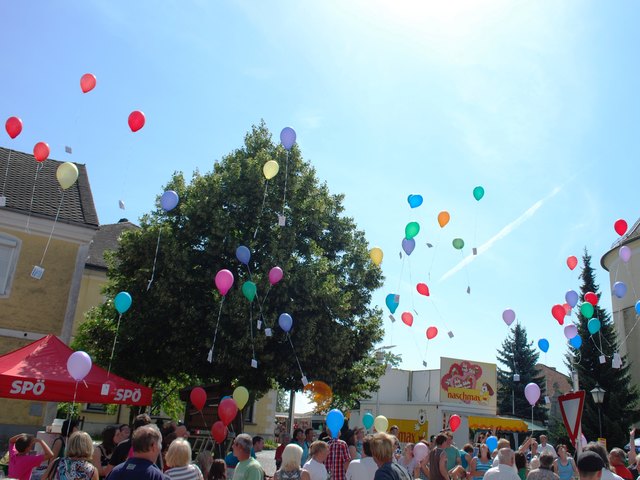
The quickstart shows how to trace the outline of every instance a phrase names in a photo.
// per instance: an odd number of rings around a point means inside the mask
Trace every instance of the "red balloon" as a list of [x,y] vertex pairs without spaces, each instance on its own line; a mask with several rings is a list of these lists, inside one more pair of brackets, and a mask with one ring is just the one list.
[[202,411],[205,405],[207,398],[206,391],[200,387],[196,387],[191,390],[190,396],[190,401],[195,407],[198,411]]
[[623,219],[618,219],[614,224],[614,230],[621,236],[625,234],[628,228],[627,222]]
[[145,124],[145,116],[143,112],[139,111],[132,111],[128,118],[128,123],[131,130],[135,132],[141,129]]
[[553,316],[558,322],[562,326],[564,322],[564,318],[566,315],[565,307],[563,305],[557,304],[553,306],[551,311]]
[[598,299],[597,295],[593,292],[587,292],[584,296],[584,300],[591,304],[595,307],[598,303]]
[[403,312],[401,316],[402,321],[407,325],[410,326],[412,326],[413,322],[414,319],[412,314],[408,312]]
[[95,76],[94,75],[90,73],[86,73],[81,77],[80,82],[81,89],[83,93],[86,93],[90,91],[94,88],[95,88],[96,84],[97,81]]
[[427,285],[423,283],[418,283],[416,287],[418,292],[423,295],[425,296],[429,296],[430,294],[429,289]]
[[458,415],[454,414],[449,419],[449,426],[452,432],[454,432],[457,430],[461,423],[461,419]]
[[575,269],[576,265],[577,267],[578,262],[577,258],[574,256],[569,256],[566,261],[567,265],[571,271],[572,270]]
[[18,117],[13,116],[8,118],[5,124],[5,128],[9,136],[13,139],[17,137],[21,132],[23,127],[22,122]]
[[37,162],[41,162],[45,161],[48,157],[50,153],[50,149],[47,143],[43,142],[38,142],[34,147],[33,154]]
[[430,340],[436,337],[438,333],[438,329],[434,326],[430,326],[426,331],[426,335],[428,340]]
[[237,404],[235,400],[231,398],[226,398],[219,403],[218,410],[218,416],[222,421],[225,425],[229,425],[237,415],[238,409]]
[[226,439],[228,431],[226,425],[221,421],[216,421],[211,428],[211,433],[216,442],[220,444]]

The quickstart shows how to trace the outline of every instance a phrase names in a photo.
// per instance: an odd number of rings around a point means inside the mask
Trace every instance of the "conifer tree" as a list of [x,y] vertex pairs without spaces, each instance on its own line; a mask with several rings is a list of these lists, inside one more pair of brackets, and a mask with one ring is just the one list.
[[[570,345],[566,357],[567,367],[578,372],[580,388],[586,392],[584,409],[582,419],[582,431],[589,441],[596,440],[600,433],[600,422],[603,437],[607,439],[607,448],[624,446],[628,441],[628,431],[633,422],[639,418],[637,411],[638,392],[630,383],[630,364],[622,357],[622,367],[615,368],[613,355],[619,352],[617,335],[611,317],[599,304],[594,305],[593,314],[587,318],[581,311],[589,312],[590,308],[582,308],[587,293],[592,292],[600,299],[600,290],[595,280],[595,273],[591,265],[591,257],[586,250],[583,256],[582,284],[580,288],[580,303],[576,306],[578,319],[578,333],[582,340],[582,344],[578,349]],[[601,423],[598,418],[598,408],[593,399],[591,392],[597,385],[605,391],[604,402],[600,405]],[[589,322],[593,320],[599,321],[600,329],[592,335],[589,330]],[[597,323],[592,321],[592,331]]]
[[[531,408],[524,394],[524,390],[527,384],[532,382],[538,384],[541,390],[540,399],[534,408],[534,421],[542,425],[546,419],[547,411],[544,405],[545,390],[544,385],[544,380],[536,366],[540,354],[533,348],[533,342],[528,341],[526,329],[517,322],[506,338],[497,354],[497,361],[505,367],[497,369],[498,385],[498,410],[501,415],[513,415],[531,421]],[[519,375],[519,380],[514,382],[514,375]]]

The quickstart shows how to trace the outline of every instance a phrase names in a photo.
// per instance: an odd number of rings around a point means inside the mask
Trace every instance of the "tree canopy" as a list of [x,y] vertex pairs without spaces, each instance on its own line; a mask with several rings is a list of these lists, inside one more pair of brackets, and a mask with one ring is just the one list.
[[[546,419],[547,412],[543,405],[545,393],[545,383],[540,371],[536,367],[540,355],[533,346],[533,342],[528,341],[526,330],[518,321],[510,332],[497,353],[497,361],[506,368],[498,368],[497,372],[498,382],[498,410],[500,414],[510,414],[527,419],[531,419],[531,407],[525,397],[524,390],[527,384],[534,382],[540,387],[541,393],[540,400],[534,408],[534,420],[542,424]],[[520,376],[519,381],[514,381],[514,373]]]
[[[590,392],[597,384],[606,392],[601,407],[602,434],[607,440],[607,446],[623,447],[628,441],[628,429],[639,417],[637,410],[638,392],[630,383],[630,366],[625,357],[621,357],[623,365],[619,368],[613,368],[613,357],[619,350],[617,335],[609,314],[596,303],[592,317],[587,318],[578,310],[578,333],[583,340],[579,349],[569,346],[565,361],[569,368],[578,372],[580,389],[586,391],[582,422],[583,434],[590,440],[596,440],[600,434],[599,429],[598,409]],[[585,294],[592,292],[600,298],[600,290],[595,279],[595,273],[591,265],[591,257],[586,250],[583,256],[583,269],[581,274],[580,301],[585,303]],[[600,330],[594,334],[589,333],[588,323],[593,318],[600,321]],[[600,362],[603,356],[605,362]]]
[[[377,387],[377,379],[384,371],[370,353],[372,346],[383,338],[381,310],[370,307],[371,292],[382,284],[382,271],[370,262],[365,235],[343,211],[343,195],[331,194],[326,183],[320,183],[312,166],[303,159],[296,145],[289,152],[275,143],[263,122],[246,134],[244,145],[215,164],[212,173],[195,172],[189,184],[181,173],[176,173],[165,188],[176,191],[180,199],[176,208],[167,212],[160,208],[142,217],[140,229],[124,232],[117,251],[110,257],[106,295],[110,300],[120,291],[130,292],[134,303],[121,319],[111,370],[131,379],[153,385],[180,377],[186,382],[217,383],[223,385],[242,385],[256,393],[267,391],[275,382],[282,388],[301,390],[301,374],[288,338],[278,326],[278,316],[285,311],[294,319],[289,336],[307,380],[322,380],[332,387],[337,399],[347,405]],[[80,328],[74,345],[87,351],[102,365],[108,364],[118,319],[111,300],[93,310]],[[224,300],[214,286],[214,278],[220,269],[229,269],[236,279]],[[265,181],[263,166],[269,160],[277,161],[281,170],[272,180]],[[257,297],[251,303],[241,292],[242,283],[251,280],[257,285]],[[270,287],[267,272],[276,265],[284,271],[283,281]],[[247,268],[236,259],[236,248],[247,245],[252,254]],[[220,319],[212,363],[206,362],[220,311]],[[153,284],[147,289],[151,278],[158,235],[160,239]],[[284,211],[286,226],[278,226],[278,215]],[[265,336],[265,326],[273,329],[272,337]],[[262,329],[256,329],[262,313]],[[250,366],[254,357],[259,368]]]

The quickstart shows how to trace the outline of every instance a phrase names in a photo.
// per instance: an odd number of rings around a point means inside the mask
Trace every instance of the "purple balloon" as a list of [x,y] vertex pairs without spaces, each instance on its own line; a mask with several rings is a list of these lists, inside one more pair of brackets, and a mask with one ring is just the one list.
[[516,316],[515,312],[511,309],[507,309],[503,311],[502,316],[504,322],[509,326],[512,324],[516,317]]
[[568,290],[565,295],[565,299],[567,303],[570,307],[574,308],[578,302],[579,298],[578,293],[573,290]]
[[286,150],[290,150],[296,141],[296,132],[290,127],[285,127],[280,134],[280,139],[283,146]]
[[540,387],[535,383],[530,383],[526,385],[524,392],[526,399],[531,406],[535,405],[540,397],[541,392],[540,391]]
[[291,330],[293,321],[291,316],[286,313],[284,313],[279,316],[279,320],[278,322],[283,331],[288,332]]
[[83,351],[76,351],[70,355],[67,361],[67,369],[70,376],[77,382],[82,381],[90,371],[92,367],[92,361],[89,355]]
[[249,263],[251,255],[249,248],[245,246],[242,245],[237,248],[236,252],[236,256],[237,258],[242,264],[246,265]]
[[411,255],[411,254],[415,248],[416,243],[414,239],[408,239],[404,238],[402,241],[402,248],[407,255]]
[[627,263],[631,258],[632,253],[630,248],[627,246],[621,246],[619,250],[619,256],[623,261],[623,262]]
[[564,334],[566,338],[570,340],[571,339],[578,335],[578,330],[576,325],[572,324],[571,324],[564,327]]
[[179,202],[179,198],[176,192],[172,190],[169,190],[164,192],[160,199],[160,203],[162,208],[167,212],[175,208]]
[[619,281],[614,283],[613,290],[614,293],[617,298],[622,298],[626,295],[627,289],[627,285],[623,282]]

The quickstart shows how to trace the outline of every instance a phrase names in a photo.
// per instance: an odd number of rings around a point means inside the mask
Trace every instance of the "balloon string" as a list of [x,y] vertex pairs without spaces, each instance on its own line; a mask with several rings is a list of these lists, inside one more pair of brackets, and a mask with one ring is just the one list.
[[3,183],[2,194],[1,196],[4,196],[7,180],[8,179],[10,162],[11,157],[12,149],[9,149],[7,164],[4,181]]
[[118,335],[120,322],[121,322],[122,314],[120,314],[118,320],[117,326],[111,353],[108,368],[108,377],[110,376],[110,372],[112,364],[112,360],[114,356],[115,349]]
[[431,273],[437,254],[438,247],[441,240],[442,232],[442,228],[438,233],[438,238],[433,252],[431,264],[428,271],[428,276],[429,282],[431,279]]
[[159,250],[160,241],[161,233],[161,228],[159,228],[157,242],[154,259],[151,278],[150,279],[147,286],[147,291],[149,291],[154,280],[157,258]]
[[[36,172],[35,176],[34,181],[28,214],[27,221],[25,228],[25,231],[29,232],[30,219],[32,211],[33,204],[39,171],[43,168],[43,164],[39,162],[36,166]],[[64,195],[64,190],[63,193]]]
[[[470,277],[468,269],[468,265],[465,265],[465,271],[467,279],[468,289],[467,288],[467,293],[470,294]],[[464,253],[462,249],[460,250],[463,261],[465,257],[464,254]]]
[[409,278],[411,287],[410,290],[410,296],[412,307],[414,312],[418,315],[418,312],[416,310],[414,300],[414,292],[412,276],[411,262],[410,257],[409,257],[407,261],[409,266]]
[[39,266],[43,266],[44,259],[49,247],[55,227],[58,219],[63,202],[64,198],[64,194],[65,192],[66,191],[62,190],[62,194],[60,202],[52,228],[46,245]]
[[259,225],[263,212],[267,196],[268,180],[269,179],[265,180],[265,187],[264,191],[263,200],[260,212],[257,219],[257,223],[253,238],[255,240],[259,229]]
[[253,329],[253,302],[251,302],[250,305],[250,316],[249,320],[251,344],[252,348],[252,359],[255,359],[255,347]]
[[289,154],[289,150],[287,150],[286,153],[285,174],[284,190],[283,199],[282,215],[284,215],[285,208],[286,204],[287,184],[288,176]]
[[290,344],[299,369],[302,377],[304,377],[304,373],[302,369],[293,344],[290,336],[288,332],[286,334]]
[[217,336],[217,334],[219,323],[221,316],[222,307],[224,302],[225,296],[223,296],[220,304],[218,317],[217,319],[212,346],[208,354],[207,362],[212,363],[215,344]]
[[[397,290],[399,292],[401,287],[403,271],[404,271],[405,258],[403,255],[402,259],[402,263],[401,268],[398,285]],[[397,294],[399,295],[399,293]]]
[[215,442],[213,438],[210,430],[208,426],[205,418],[201,409],[200,411],[205,428],[207,431],[209,438],[215,446]]

